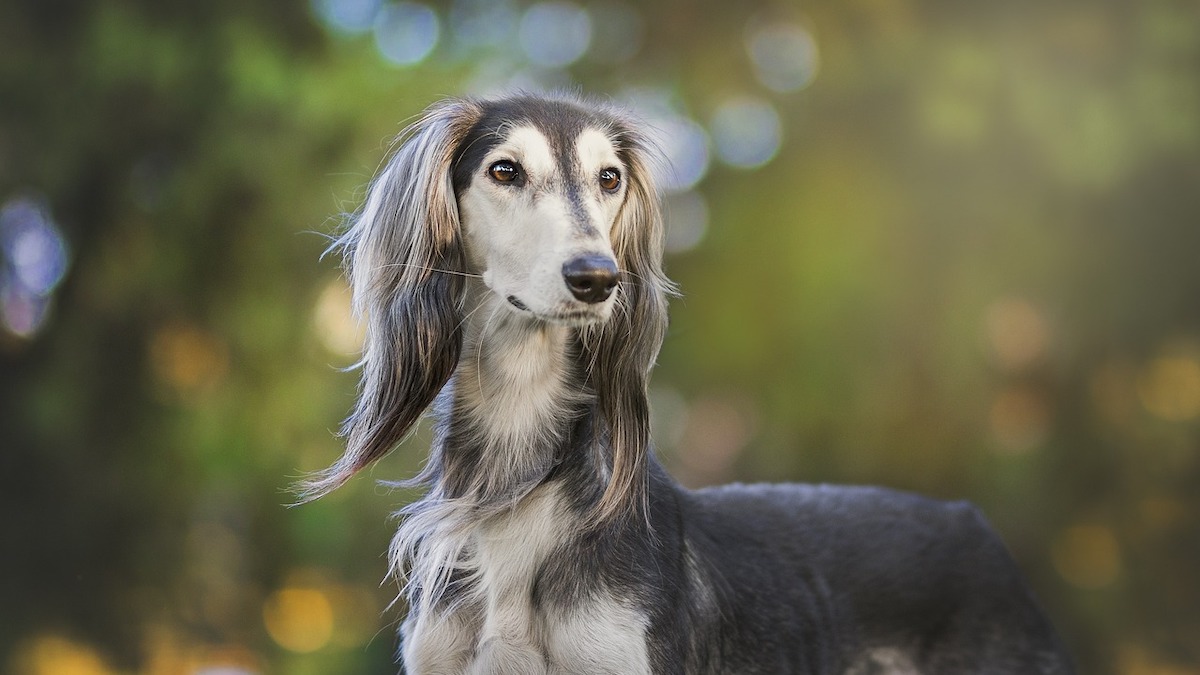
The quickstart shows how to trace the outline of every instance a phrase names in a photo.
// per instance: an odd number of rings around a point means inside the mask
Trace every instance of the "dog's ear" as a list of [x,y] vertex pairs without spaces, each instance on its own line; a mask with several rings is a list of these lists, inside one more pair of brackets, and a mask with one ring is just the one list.
[[461,325],[465,273],[458,211],[452,183],[452,165],[462,141],[480,115],[477,104],[457,99],[436,105],[399,136],[400,147],[370,186],[365,203],[334,247],[341,249],[357,312],[367,322],[358,401],[341,429],[348,447],[334,465],[312,476],[300,486],[302,501],[325,495],[380,458],[402,440],[449,379],[457,365],[462,342]]
[[651,151],[649,142],[625,124],[617,128],[614,139],[626,170],[627,194],[610,236],[622,277],[612,318],[597,329],[588,333],[583,341],[592,384],[595,389],[612,451],[611,479],[597,507],[597,522],[605,522],[620,516],[646,512],[648,456],[651,439],[647,382],[667,328],[667,297],[676,291],[662,269],[663,224],[658,195],[650,171]]

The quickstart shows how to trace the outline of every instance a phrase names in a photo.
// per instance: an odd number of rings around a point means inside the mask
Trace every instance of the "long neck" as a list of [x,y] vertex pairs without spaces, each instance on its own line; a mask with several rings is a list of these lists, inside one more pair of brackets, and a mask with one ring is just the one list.
[[486,291],[464,325],[464,343],[459,366],[437,405],[434,447],[431,459],[438,478],[434,488],[444,497],[469,499],[481,505],[500,505],[514,501],[540,483],[559,464],[573,454],[576,461],[591,450],[590,434],[580,434],[579,429],[587,426],[594,396],[587,388],[577,363],[578,350],[572,328],[528,319],[509,310],[501,299]]

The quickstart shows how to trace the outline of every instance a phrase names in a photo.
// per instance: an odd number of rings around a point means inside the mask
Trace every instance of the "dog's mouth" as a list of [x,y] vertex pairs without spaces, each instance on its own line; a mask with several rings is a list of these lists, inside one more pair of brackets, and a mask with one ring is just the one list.
[[585,308],[572,308],[566,307],[547,312],[533,310],[515,295],[508,295],[505,299],[509,305],[522,314],[539,321],[576,327],[591,325],[603,322],[607,314],[597,306],[589,306]]

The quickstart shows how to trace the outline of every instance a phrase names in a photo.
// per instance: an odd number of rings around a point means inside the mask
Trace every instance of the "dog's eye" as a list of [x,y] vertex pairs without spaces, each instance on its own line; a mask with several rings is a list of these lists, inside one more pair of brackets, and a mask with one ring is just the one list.
[[600,186],[604,189],[610,191],[614,191],[619,187],[621,180],[620,172],[614,168],[606,168],[601,171],[599,175]]
[[514,162],[504,160],[493,163],[489,168],[488,172],[491,177],[498,182],[505,183],[511,183],[518,179],[520,175],[520,170],[519,165]]

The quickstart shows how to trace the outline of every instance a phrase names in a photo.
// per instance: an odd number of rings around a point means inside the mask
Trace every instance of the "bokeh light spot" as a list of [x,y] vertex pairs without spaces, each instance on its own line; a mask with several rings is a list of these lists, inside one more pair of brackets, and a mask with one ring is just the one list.
[[680,445],[679,459],[682,479],[694,486],[728,481],[733,464],[754,436],[757,416],[748,401],[721,396],[709,396],[697,399],[691,404],[686,417],[686,425]]
[[995,302],[986,310],[984,327],[991,354],[999,366],[1010,371],[1020,371],[1035,365],[1046,353],[1050,335],[1048,324],[1040,311],[1027,301],[1017,298],[1005,298]]
[[371,29],[381,6],[380,0],[312,0],[312,8],[317,17],[327,26],[335,31],[352,34],[365,32]]
[[326,284],[319,295],[313,314],[313,327],[323,346],[333,354],[342,355],[355,354],[360,353],[365,335],[365,326],[354,317],[352,309],[351,291],[343,279],[339,277]]
[[23,292],[16,285],[4,284],[0,289],[0,307],[4,326],[10,333],[27,339],[37,333],[44,323],[48,314],[49,304],[46,298]]
[[53,292],[63,279],[70,262],[66,243],[57,226],[50,217],[46,206],[40,199],[17,197],[6,202],[0,210],[0,312],[0,322],[12,334],[22,337],[32,337],[44,324],[47,317]]
[[587,11],[575,3],[551,1],[531,5],[520,21],[519,38],[522,49],[530,60],[538,66],[550,68],[562,68],[575,62],[587,52],[590,43],[592,30],[591,19]]
[[192,400],[211,391],[222,383],[228,371],[228,356],[226,346],[219,339],[195,326],[179,323],[164,325],[152,335],[150,343],[150,359],[153,370],[159,380],[184,399]]
[[108,668],[99,654],[89,647],[55,635],[45,635],[36,637],[26,644],[18,648],[14,659],[15,675],[108,675],[114,672]]
[[288,587],[274,593],[265,602],[263,608],[263,620],[268,633],[277,644],[293,652],[309,653],[320,649],[328,644],[334,632],[334,618],[332,606],[326,594],[317,588],[303,587]]
[[782,138],[782,126],[779,115],[773,106],[763,99],[751,97],[735,97],[727,100],[719,106],[713,116],[710,126],[717,154],[724,163],[739,168],[757,168],[769,162],[778,152]]
[[1033,389],[1025,387],[1012,387],[1001,392],[993,402],[989,416],[989,424],[998,451],[1004,454],[1022,454],[1035,448],[1044,441],[1048,433],[1051,417],[1049,405],[1045,397]]
[[1187,502],[1178,498],[1159,496],[1144,497],[1138,504],[1138,512],[1144,525],[1150,528],[1161,530],[1179,527],[1187,527],[1189,523],[1190,513]]
[[[474,50],[498,47],[514,40],[519,22],[519,15],[513,4],[504,0],[458,0],[452,5],[449,16],[450,32],[456,49],[465,52]],[[495,56],[482,61],[489,63],[496,61]]]
[[818,52],[816,43],[809,32],[797,24],[785,22],[767,22],[751,21],[746,32],[746,49],[754,66],[756,76],[763,85],[777,92],[783,93],[796,91],[809,85],[816,76],[818,68]]
[[1118,578],[1122,566],[1120,548],[1111,529],[1102,525],[1077,525],[1067,529],[1058,536],[1052,546],[1052,563],[1063,579],[1075,586],[1086,589],[1099,589],[1110,585]]
[[417,64],[426,58],[436,46],[439,36],[439,21],[436,13],[430,8],[422,4],[407,2],[385,5],[378,14],[374,26],[374,34],[377,47],[380,53],[390,62],[397,65],[406,66]]
[[1200,363],[1192,355],[1165,355],[1152,360],[1137,380],[1137,390],[1144,407],[1155,416],[1168,421],[1187,421],[1200,415]]
[[660,117],[650,117],[651,135],[666,159],[666,165],[661,167],[655,166],[657,184],[668,193],[688,191],[697,185],[707,173],[710,161],[708,136],[702,126],[690,118],[675,113]]
[[[1200,675],[1200,668],[1194,667],[1194,662],[1181,663],[1176,660],[1130,641],[1123,642],[1117,650],[1115,672],[1121,675]],[[1195,637],[1200,636],[1200,626],[1193,624],[1189,629],[1191,644],[1197,644]]]
[[16,233],[8,247],[14,271],[19,282],[32,292],[44,295],[56,286],[66,269],[66,261],[65,248],[61,237],[48,226],[31,227]]
[[[263,658],[245,645],[225,642],[214,643],[204,639],[187,629],[166,621],[156,621],[147,626],[142,644],[143,664],[138,673],[145,675],[258,675],[266,672]],[[158,599],[155,606],[160,606],[166,600]]]
[[677,254],[691,250],[701,243],[707,231],[709,212],[707,202],[702,194],[696,191],[688,191],[667,196],[664,206],[664,216],[666,233],[664,246],[668,253]]

